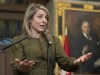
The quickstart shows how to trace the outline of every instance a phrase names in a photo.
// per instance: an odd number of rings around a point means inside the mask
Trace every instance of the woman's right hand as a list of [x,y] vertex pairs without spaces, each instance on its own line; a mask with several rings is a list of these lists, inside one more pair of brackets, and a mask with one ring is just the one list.
[[18,69],[24,72],[27,71],[28,71],[33,68],[31,67],[36,63],[32,60],[28,61],[27,59],[23,60],[17,59],[15,59],[15,63],[16,63]]

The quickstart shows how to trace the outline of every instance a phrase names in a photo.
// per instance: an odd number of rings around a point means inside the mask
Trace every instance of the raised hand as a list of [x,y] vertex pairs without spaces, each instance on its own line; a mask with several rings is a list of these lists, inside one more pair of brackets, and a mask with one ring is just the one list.
[[15,59],[16,64],[18,69],[22,71],[28,71],[33,68],[31,67],[36,63],[32,60],[28,61],[27,59],[23,60]]
[[74,64],[77,65],[78,65],[84,62],[89,59],[92,55],[92,52],[90,52],[88,53],[83,55],[74,61]]

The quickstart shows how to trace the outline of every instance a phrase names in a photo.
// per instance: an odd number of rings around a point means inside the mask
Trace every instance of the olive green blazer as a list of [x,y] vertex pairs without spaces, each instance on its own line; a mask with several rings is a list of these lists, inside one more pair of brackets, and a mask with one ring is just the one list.
[[[35,38],[29,37],[26,39],[18,43],[11,47],[10,52],[10,62],[13,70],[13,74],[16,75],[47,75],[47,42],[44,36],[39,37],[41,38]],[[51,48],[52,52],[52,61],[53,59],[52,66],[53,68],[52,69],[54,70],[56,64],[54,63],[58,63],[59,67],[66,71],[76,71],[78,69],[78,65],[74,65],[73,62],[76,59],[67,57],[61,44],[59,38],[58,38],[54,36],[52,36],[52,42],[53,40]],[[23,72],[18,69],[16,64],[15,63],[15,58],[17,58],[21,60],[27,59],[29,60],[33,60],[35,63],[35,65],[33,65],[32,69],[29,70],[25,72]],[[20,40],[20,36],[18,36],[13,39],[14,42],[18,40],[19,38]],[[53,75],[55,75],[54,73]]]

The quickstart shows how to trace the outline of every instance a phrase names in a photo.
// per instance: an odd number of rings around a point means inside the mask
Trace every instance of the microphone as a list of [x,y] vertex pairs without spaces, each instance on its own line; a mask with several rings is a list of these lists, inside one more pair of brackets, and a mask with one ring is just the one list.
[[52,44],[52,41],[51,36],[48,29],[47,29],[43,32],[45,36],[47,41],[48,41],[49,44]]

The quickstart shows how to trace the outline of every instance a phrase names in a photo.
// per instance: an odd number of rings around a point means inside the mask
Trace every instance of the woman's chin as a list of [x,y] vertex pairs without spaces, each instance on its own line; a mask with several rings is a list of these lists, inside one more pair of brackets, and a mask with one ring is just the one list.
[[40,32],[44,32],[45,29],[41,29],[41,30],[38,31]]

